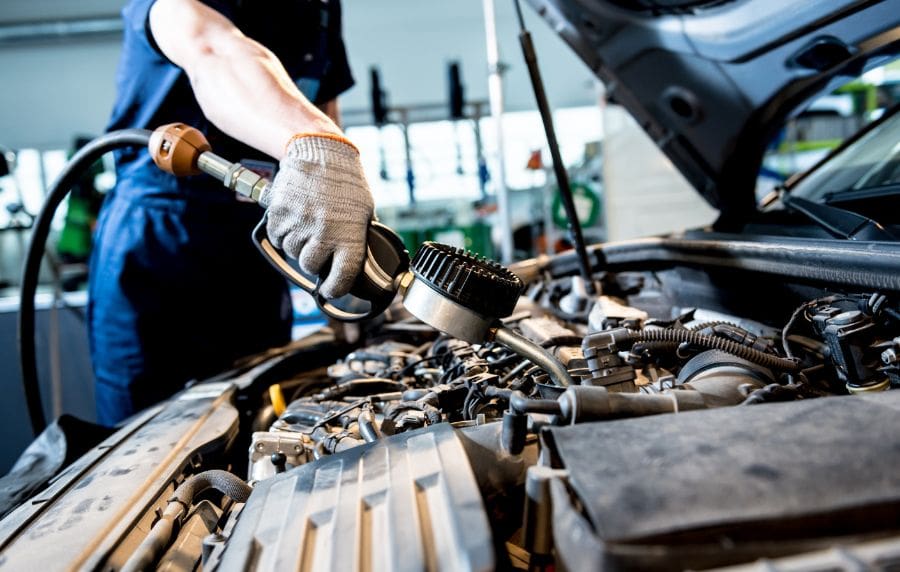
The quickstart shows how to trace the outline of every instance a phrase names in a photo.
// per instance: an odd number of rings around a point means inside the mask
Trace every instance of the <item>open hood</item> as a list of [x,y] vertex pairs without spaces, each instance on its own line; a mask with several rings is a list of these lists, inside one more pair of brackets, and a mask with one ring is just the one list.
[[900,7],[896,0],[868,1],[834,0],[528,0],[605,84],[611,99],[627,108],[661,149],[708,202],[722,212],[722,223],[744,219],[755,207],[754,190],[765,147],[790,114],[815,95],[832,89],[890,58],[900,47]]

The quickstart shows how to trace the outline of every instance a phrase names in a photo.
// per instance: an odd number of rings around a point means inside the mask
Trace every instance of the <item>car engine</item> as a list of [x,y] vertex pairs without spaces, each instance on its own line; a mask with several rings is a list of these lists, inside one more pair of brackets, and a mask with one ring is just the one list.
[[[531,277],[516,304],[503,307],[503,289],[486,278],[493,272],[504,278],[506,270],[473,257],[465,262],[480,270],[478,290],[468,302],[481,315],[501,307],[501,328],[511,335],[471,333],[465,312],[425,319],[468,340],[425,326],[405,308],[394,306],[392,319],[366,337],[371,340],[332,364],[271,387],[273,408],[262,429],[253,433],[247,473],[252,484],[289,474],[298,467],[341,457],[343,453],[442,426],[451,426],[489,452],[486,460],[468,452],[495,542],[502,541],[500,556],[473,540],[462,568],[561,565],[568,569],[646,566],[656,568],[724,564],[754,556],[795,552],[799,541],[780,539],[777,548],[749,548],[737,537],[732,551],[683,555],[684,548],[663,540],[665,559],[599,547],[595,558],[578,557],[580,544],[551,539],[560,525],[548,483],[565,474],[577,496],[577,477],[568,470],[596,454],[587,439],[566,449],[563,428],[603,426],[599,422],[730,408],[751,412],[773,402],[811,403],[826,396],[873,395],[900,385],[897,351],[900,340],[900,314],[886,295],[877,292],[827,293],[800,301],[779,323],[726,313],[720,309],[684,305],[684,296],[669,289],[678,273],[629,271],[603,274],[595,284],[601,294],[589,296],[580,278],[539,273]],[[579,479],[597,484],[596,467],[588,466]],[[336,569],[351,562],[338,559],[318,561]],[[809,428],[798,422],[791,437],[798,440]],[[702,446],[714,449],[717,439],[711,436]],[[442,250],[438,254],[468,257],[465,253]],[[461,550],[459,541],[446,550]]]
[[[83,567],[113,569],[309,570],[378,569],[708,569],[765,560],[768,564],[821,562],[834,565],[837,544],[862,562],[900,562],[896,514],[900,508],[900,479],[883,468],[900,466],[895,430],[900,402],[900,331],[894,278],[853,273],[850,253],[845,285],[815,278],[817,255],[762,273],[731,268],[734,252],[715,265],[707,249],[706,265],[639,260],[599,245],[591,255],[607,265],[595,274],[593,295],[565,256],[527,261],[506,268],[463,251],[431,243],[418,251],[398,299],[378,321],[332,326],[288,346],[249,358],[233,370],[197,384],[127,426],[68,468],[43,491],[0,522],[0,541],[6,563],[33,561],[37,545],[51,558],[67,544],[54,540],[76,525],[94,541],[77,559]],[[679,239],[663,239],[652,248],[673,247]]]

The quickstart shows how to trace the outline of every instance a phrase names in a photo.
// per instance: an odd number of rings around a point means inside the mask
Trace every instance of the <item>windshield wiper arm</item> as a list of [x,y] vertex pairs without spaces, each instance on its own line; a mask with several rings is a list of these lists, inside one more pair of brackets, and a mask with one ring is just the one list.
[[801,214],[836,237],[851,240],[874,241],[893,241],[898,240],[895,236],[876,221],[857,213],[834,206],[815,202],[782,192],[781,203],[790,210]]
[[824,195],[823,200],[826,204],[853,202],[864,200],[889,197],[893,196],[900,195],[900,184],[896,183],[839,191],[833,191]]

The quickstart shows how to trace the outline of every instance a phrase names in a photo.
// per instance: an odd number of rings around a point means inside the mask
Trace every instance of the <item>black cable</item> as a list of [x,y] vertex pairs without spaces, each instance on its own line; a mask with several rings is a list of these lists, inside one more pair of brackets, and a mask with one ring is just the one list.
[[567,172],[562,160],[556,135],[551,111],[538,65],[537,58],[531,36],[525,25],[519,0],[514,0],[520,31],[519,36],[520,42],[544,128],[563,205],[566,213],[568,229],[575,249],[581,273],[588,295],[594,295],[596,291],[592,276],[592,272],[582,231],[575,207]]
[[812,301],[803,304],[795,309],[788,321],[782,330],[782,346],[785,356],[789,359],[794,357],[789,342],[789,334],[800,315],[808,309],[815,305],[816,301]]
[[20,307],[18,319],[18,340],[23,389],[32,429],[35,436],[44,430],[46,423],[42,405],[36,362],[35,341],[35,296],[39,279],[40,268],[55,212],[83,172],[107,152],[123,147],[148,145],[151,131],[138,129],[128,129],[108,133],[95,139],[83,147],[72,157],[48,191],[46,200],[35,220],[22,274],[20,293]]

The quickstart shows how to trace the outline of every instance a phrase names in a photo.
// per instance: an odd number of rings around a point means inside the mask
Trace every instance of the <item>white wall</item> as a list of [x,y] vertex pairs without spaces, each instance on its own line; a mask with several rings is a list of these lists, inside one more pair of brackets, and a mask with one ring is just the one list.
[[615,241],[661,234],[708,225],[715,220],[717,212],[709,206],[657,147],[631,116],[621,106],[609,105],[604,108],[603,118],[604,132],[604,157],[603,166],[604,188],[604,215],[608,241]]
[[[454,2],[440,2],[433,0],[344,0],[346,40],[359,85],[347,96],[345,106],[353,108],[368,108],[368,70],[371,65],[378,65],[392,104],[431,103],[446,101],[446,63],[452,60],[460,60],[468,100],[487,99],[487,75],[482,0],[458,0]],[[549,96],[554,107],[567,107],[592,104],[596,100],[592,74],[561,40],[525,5],[526,18],[533,35]],[[520,52],[512,0],[495,0],[501,58],[510,66],[506,76],[506,103],[510,110],[534,109],[535,105],[527,73]]]
[[119,52],[118,43],[109,41],[81,41],[61,44],[8,48],[0,47],[0,75],[3,88],[0,92],[0,145],[15,148],[35,147],[41,149],[68,148],[75,134],[97,135],[103,131],[112,106],[114,95],[114,74]]
[[[357,84],[343,99],[345,109],[369,108],[368,66],[379,64],[392,105],[445,102],[446,98],[446,62],[455,59],[462,61],[463,79],[469,99],[486,99],[487,91],[484,31],[481,0],[461,0],[441,3],[434,0],[344,0],[345,35]],[[65,148],[75,133],[99,133],[104,128],[114,95],[114,76],[119,50],[117,39],[107,39],[0,48],[0,144],[12,147]],[[526,16],[531,25],[552,104],[557,107],[591,104],[595,100],[590,72],[536,16],[527,11]],[[112,16],[121,4],[119,0],[96,0],[75,3],[70,0],[4,0],[0,23],[79,16]],[[534,101],[520,54],[511,0],[496,0],[502,58],[510,65],[506,86],[507,105],[512,110],[534,108]]]

